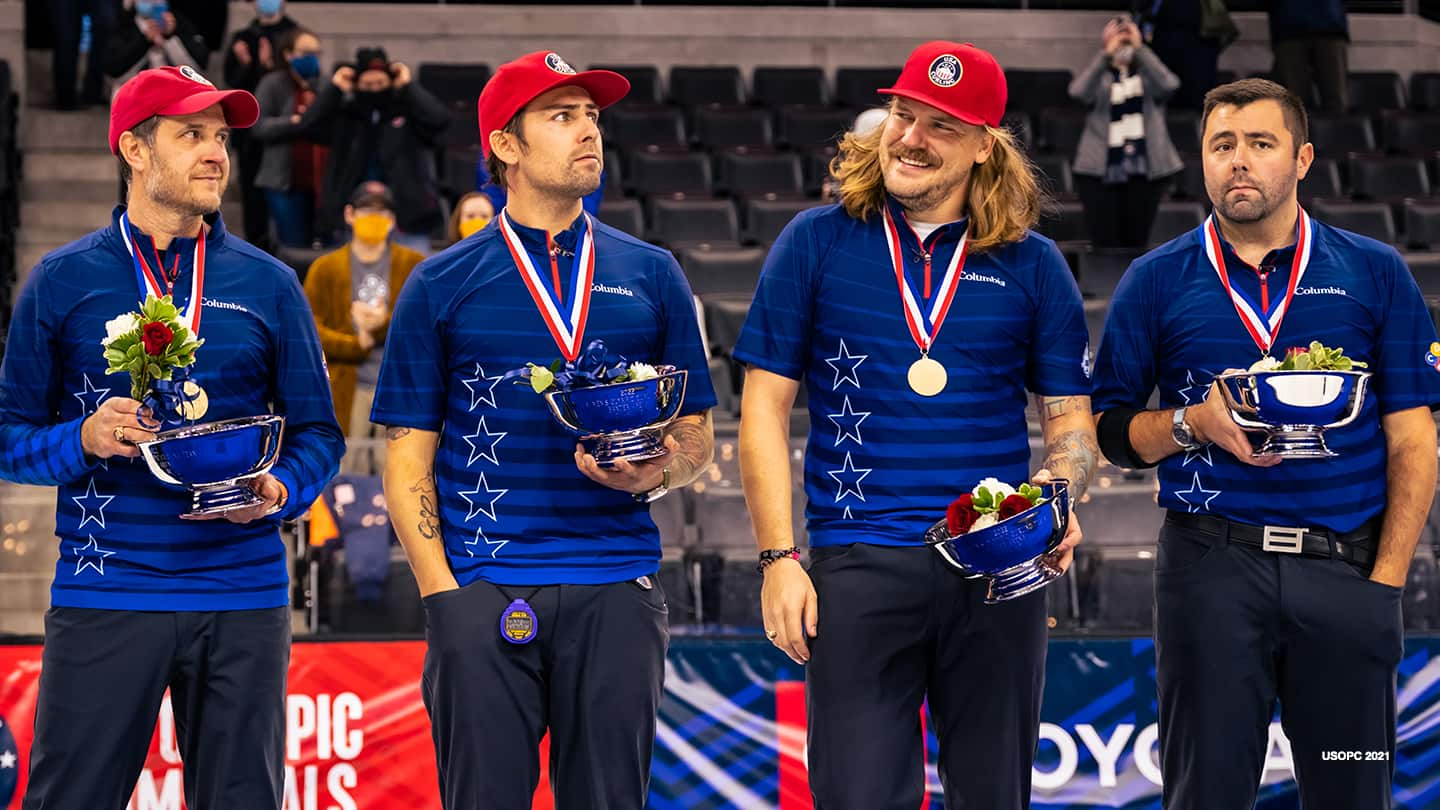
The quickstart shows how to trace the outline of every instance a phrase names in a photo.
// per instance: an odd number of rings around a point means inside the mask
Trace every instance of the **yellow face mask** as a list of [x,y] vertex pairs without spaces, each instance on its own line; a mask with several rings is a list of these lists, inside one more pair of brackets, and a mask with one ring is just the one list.
[[483,229],[489,222],[490,218],[474,218],[460,222],[458,227],[461,238],[466,238]]
[[354,237],[357,241],[373,244],[378,244],[385,241],[393,227],[393,220],[388,216],[381,214],[357,214],[354,218],[352,226]]

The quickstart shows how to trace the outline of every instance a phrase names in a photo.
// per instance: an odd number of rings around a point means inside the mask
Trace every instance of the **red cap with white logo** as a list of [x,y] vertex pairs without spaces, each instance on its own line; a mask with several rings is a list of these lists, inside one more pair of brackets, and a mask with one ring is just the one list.
[[894,86],[878,90],[879,93],[903,97],[931,106],[970,124],[1000,127],[1007,100],[1007,86],[1003,70],[991,54],[972,45],[943,41],[932,41],[919,46],[912,52]]
[[117,155],[120,135],[153,116],[177,116],[193,114],[220,103],[228,126],[235,128],[251,127],[259,117],[259,104],[251,93],[241,90],[219,90],[206,78],[189,66],[168,66],[143,70],[122,85],[112,100],[109,127],[109,143],[112,153]]
[[505,127],[516,114],[537,97],[553,89],[564,86],[577,86],[587,91],[596,105],[602,109],[620,101],[629,92],[630,84],[621,74],[605,70],[576,71],[558,54],[548,51],[537,51],[500,66],[481,92],[478,105],[479,130],[483,153],[487,158],[490,153],[490,134]]

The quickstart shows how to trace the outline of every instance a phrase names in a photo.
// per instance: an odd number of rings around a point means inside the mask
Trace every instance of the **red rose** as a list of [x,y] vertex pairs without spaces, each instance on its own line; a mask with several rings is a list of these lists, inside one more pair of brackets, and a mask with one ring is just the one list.
[[980,514],[973,508],[973,496],[969,493],[965,493],[952,502],[947,509],[946,515],[947,529],[951,536],[958,536],[967,532],[978,518]]
[[997,514],[998,519],[1003,520],[1018,514],[1034,506],[1028,498],[1017,493],[1007,496],[998,507]]
[[142,339],[146,354],[153,356],[160,356],[171,342],[174,336],[173,331],[162,322],[151,322],[144,325],[142,332]]

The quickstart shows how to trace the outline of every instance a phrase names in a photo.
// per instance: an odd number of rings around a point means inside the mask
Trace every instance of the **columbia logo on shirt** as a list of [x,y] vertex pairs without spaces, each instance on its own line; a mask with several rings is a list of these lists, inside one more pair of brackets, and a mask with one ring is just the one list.
[[596,283],[592,285],[592,291],[594,292],[635,297],[635,293],[630,289],[623,286],[609,285],[601,283]]

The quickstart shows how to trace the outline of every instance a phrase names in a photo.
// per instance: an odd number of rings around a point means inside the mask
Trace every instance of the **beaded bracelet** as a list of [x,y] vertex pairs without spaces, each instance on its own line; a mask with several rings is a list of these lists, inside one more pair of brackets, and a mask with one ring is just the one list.
[[762,573],[772,564],[778,560],[788,558],[798,561],[800,558],[800,553],[798,547],[791,547],[784,549],[770,549],[762,550],[759,554],[759,561],[756,567],[757,572]]

